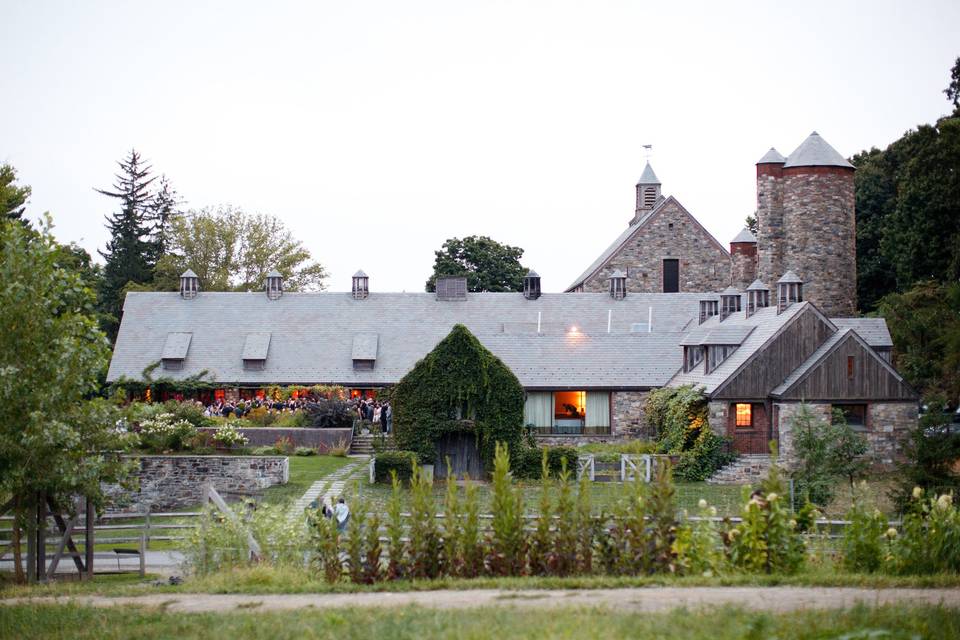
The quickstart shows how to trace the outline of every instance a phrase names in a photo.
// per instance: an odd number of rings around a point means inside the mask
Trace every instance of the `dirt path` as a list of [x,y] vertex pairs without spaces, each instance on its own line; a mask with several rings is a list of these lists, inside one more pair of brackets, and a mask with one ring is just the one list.
[[500,590],[451,590],[393,593],[255,595],[193,594],[158,594],[129,597],[80,596],[61,598],[20,598],[0,600],[0,604],[74,603],[98,607],[125,606],[159,607],[172,612],[280,611],[312,607],[327,609],[334,607],[397,607],[411,605],[447,609],[499,606],[511,606],[548,608],[562,606],[604,607],[627,612],[659,612],[681,607],[696,608],[731,604],[747,606],[751,609],[777,612],[811,608],[825,609],[850,607],[858,603],[873,605],[901,603],[924,604],[939,604],[960,608],[960,589],[881,589],[790,587],[700,587],[680,588],[645,588],[549,591],[545,590],[506,591]]

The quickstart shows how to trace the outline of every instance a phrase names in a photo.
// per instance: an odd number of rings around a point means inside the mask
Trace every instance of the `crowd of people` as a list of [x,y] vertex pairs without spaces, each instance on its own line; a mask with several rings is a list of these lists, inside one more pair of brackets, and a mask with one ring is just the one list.
[[[308,397],[291,398],[287,400],[272,400],[268,398],[257,397],[249,400],[232,401],[221,398],[216,400],[211,404],[205,407],[202,402],[196,401],[198,406],[204,407],[204,415],[208,417],[242,418],[248,415],[253,410],[262,408],[271,413],[290,413],[306,409],[309,404],[315,400]],[[351,411],[359,420],[372,423],[379,424],[382,433],[388,433],[392,432],[393,416],[392,408],[388,401],[383,402],[370,398],[355,398],[350,401],[351,405]]]
[[371,398],[363,399],[357,398],[355,401],[354,411],[361,420],[379,424],[382,432],[389,434],[392,430],[392,408],[389,402],[380,402]]

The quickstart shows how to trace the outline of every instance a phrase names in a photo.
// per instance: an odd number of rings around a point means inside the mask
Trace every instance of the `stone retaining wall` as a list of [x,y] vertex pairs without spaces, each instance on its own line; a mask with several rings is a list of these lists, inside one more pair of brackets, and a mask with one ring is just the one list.
[[139,458],[140,468],[134,475],[139,479],[139,490],[127,491],[115,485],[106,486],[106,490],[114,503],[111,508],[128,511],[167,510],[188,507],[201,503],[204,497],[203,492],[205,484],[212,484],[218,492],[251,493],[276,485],[285,484],[289,481],[289,459],[281,456],[163,456],[145,455],[128,457]]
[[[266,427],[263,428],[241,428],[237,430],[248,439],[247,447],[266,446],[272,446],[281,438],[290,438],[297,447],[319,448],[322,452],[341,444],[345,447],[351,443],[352,429],[348,428],[288,428]],[[216,428],[201,428],[202,431],[215,432]]]

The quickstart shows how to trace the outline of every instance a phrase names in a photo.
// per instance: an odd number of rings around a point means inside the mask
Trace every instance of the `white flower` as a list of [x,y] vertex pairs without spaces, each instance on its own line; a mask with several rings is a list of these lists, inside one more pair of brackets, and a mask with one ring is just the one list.
[[772,492],[767,495],[767,500],[772,502],[778,498],[778,494],[774,492]]
[[716,507],[712,506],[709,509],[709,514],[714,517],[717,515],[717,511]]
[[896,529],[892,527],[889,527],[885,533],[886,537],[892,539],[897,537],[898,533]]
[[706,509],[707,507],[707,502],[705,499],[701,498],[698,502],[698,507],[701,509]]
[[913,498],[918,499],[922,497],[923,491],[919,486],[915,486],[912,493],[913,497]]
[[952,504],[952,496],[949,494],[943,494],[938,498],[937,503],[938,508],[942,510],[946,510],[950,508]]

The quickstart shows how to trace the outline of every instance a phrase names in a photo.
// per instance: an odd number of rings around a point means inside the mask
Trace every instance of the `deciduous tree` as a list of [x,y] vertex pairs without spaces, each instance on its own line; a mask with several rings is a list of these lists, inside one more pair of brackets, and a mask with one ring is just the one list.
[[437,277],[446,276],[466,276],[468,289],[472,292],[492,292],[523,291],[523,278],[527,271],[519,262],[524,252],[522,248],[502,244],[486,236],[469,236],[462,239],[452,238],[445,241],[441,249],[435,252],[435,262],[432,274],[426,283],[426,290],[430,292],[435,291]]
[[25,185],[19,186],[15,184],[16,178],[16,171],[10,164],[2,164],[0,168],[0,213],[4,217],[10,219],[23,220],[22,216],[25,211],[25,205],[31,194],[31,187]]

